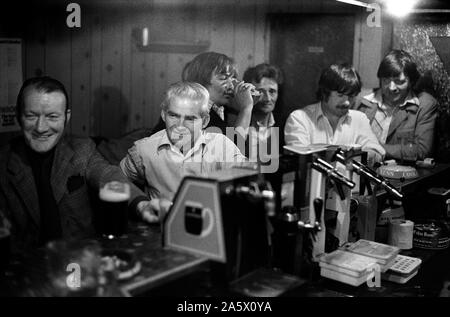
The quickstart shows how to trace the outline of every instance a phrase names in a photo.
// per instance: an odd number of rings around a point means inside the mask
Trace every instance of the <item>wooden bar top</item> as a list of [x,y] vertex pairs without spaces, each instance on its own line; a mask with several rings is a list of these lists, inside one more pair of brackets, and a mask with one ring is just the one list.
[[[135,260],[140,262],[140,271],[134,276],[126,280],[116,281],[114,289],[109,291],[108,296],[129,296],[146,291],[190,272],[207,260],[204,258],[189,254],[163,248],[161,240],[161,231],[159,225],[148,225],[143,223],[131,222],[127,234],[112,240],[100,237],[85,242],[88,244],[97,241],[102,250],[116,250],[129,252]],[[48,251],[44,247],[21,254],[14,255],[0,281],[0,296],[59,296],[58,291],[53,287],[49,276],[48,261]],[[76,296],[76,291],[70,294]]]

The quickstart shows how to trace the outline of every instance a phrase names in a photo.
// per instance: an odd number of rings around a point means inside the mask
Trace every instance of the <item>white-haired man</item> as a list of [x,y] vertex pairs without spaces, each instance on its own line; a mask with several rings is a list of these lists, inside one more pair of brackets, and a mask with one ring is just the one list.
[[209,95],[208,90],[198,83],[186,82],[181,82],[171,85],[166,93],[162,104],[161,116],[165,124],[165,129],[158,132],[149,137],[136,141],[133,147],[129,149],[127,156],[120,163],[121,169],[131,180],[145,187],[148,194],[153,198],[163,198],[171,201],[184,176],[191,175],[202,175],[217,170],[228,168],[235,164],[244,162],[246,159],[232,141],[222,134],[208,132],[204,130],[209,121]]

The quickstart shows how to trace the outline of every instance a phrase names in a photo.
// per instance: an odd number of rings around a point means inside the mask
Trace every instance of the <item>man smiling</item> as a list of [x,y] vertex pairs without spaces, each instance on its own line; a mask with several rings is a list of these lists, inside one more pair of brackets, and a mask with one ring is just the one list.
[[[50,77],[36,77],[25,81],[18,95],[16,108],[18,121],[24,135],[14,139],[7,146],[0,148],[0,209],[5,212],[11,223],[11,239],[14,250],[40,246],[49,241],[62,238],[83,238],[93,234],[92,209],[89,189],[96,195],[102,184],[111,181],[128,182],[118,167],[108,164],[96,150],[93,142],[87,139],[64,137],[64,131],[72,115],[66,90],[60,82]],[[130,210],[137,210],[140,214],[153,212],[149,199],[137,188],[132,184],[129,206]]]
[[240,165],[246,160],[234,143],[224,135],[220,133],[214,133],[204,130],[209,124],[209,94],[207,89],[198,83],[186,82],[180,82],[170,86],[161,105],[161,116],[166,128],[146,138],[136,141],[126,156],[120,163],[121,170],[134,182],[146,188],[147,192],[153,199],[172,200],[184,176],[191,175],[203,175],[213,171],[229,168],[236,164]]
[[346,64],[336,65],[330,66],[322,72],[319,82],[319,88],[317,94],[319,102],[308,106],[300,110],[296,110],[290,114],[286,122],[285,129],[285,143],[288,145],[300,145],[305,146],[319,143],[323,144],[344,145],[348,145],[357,144],[361,145],[363,150],[368,152],[368,159],[371,164],[376,161],[381,161],[385,151],[376,138],[370,127],[369,120],[363,115],[357,111],[350,109],[354,101],[356,96],[361,91],[361,84],[359,75],[353,68]]
[[[60,106],[65,104],[65,95],[60,92],[56,91],[45,94],[43,94],[36,90],[32,90],[24,97],[26,105],[24,111],[20,115],[25,141],[30,148],[37,153],[45,153],[52,149],[59,141],[63,134],[66,123],[70,120],[71,113],[70,110]],[[42,113],[46,116],[44,118],[39,115]]]
[[424,158],[432,154],[432,149],[434,134],[434,128],[437,115],[437,104],[436,99],[426,92],[416,92],[414,88],[420,77],[417,67],[409,53],[402,50],[393,50],[384,57],[378,69],[377,75],[380,81],[380,88],[364,96],[359,102],[355,103],[355,108],[367,114],[372,128],[378,139],[385,149],[387,158],[414,160]]

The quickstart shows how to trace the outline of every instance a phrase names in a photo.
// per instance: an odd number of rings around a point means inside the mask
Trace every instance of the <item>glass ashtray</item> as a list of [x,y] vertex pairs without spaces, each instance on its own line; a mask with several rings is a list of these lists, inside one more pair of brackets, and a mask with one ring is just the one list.
[[106,249],[101,251],[101,258],[103,270],[108,271],[115,271],[118,280],[126,280],[138,274],[141,270],[141,262],[136,259],[134,255],[129,252],[121,250],[113,249]]

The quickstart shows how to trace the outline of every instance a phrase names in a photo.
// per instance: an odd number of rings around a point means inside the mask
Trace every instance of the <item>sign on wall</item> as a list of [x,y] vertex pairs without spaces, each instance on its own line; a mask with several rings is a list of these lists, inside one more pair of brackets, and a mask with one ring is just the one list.
[[15,117],[15,109],[16,99],[22,83],[22,72],[21,39],[12,39],[0,38],[0,132],[8,132],[15,131],[20,129]]

